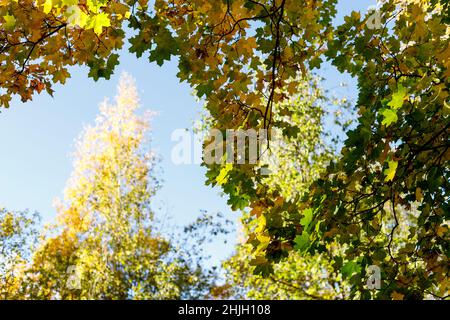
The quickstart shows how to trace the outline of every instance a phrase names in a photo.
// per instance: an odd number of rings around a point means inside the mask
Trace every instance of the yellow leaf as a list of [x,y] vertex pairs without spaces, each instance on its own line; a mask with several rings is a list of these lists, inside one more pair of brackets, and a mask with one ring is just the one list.
[[266,219],[264,215],[261,215],[258,219],[258,225],[256,229],[255,230],[256,233],[261,233],[265,230],[266,226]]
[[255,253],[257,254],[265,250],[269,245],[271,240],[269,236],[261,235],[257,235],[257,238],[259,241],[260,242],[257,248]]
[[220,185],[222,185],[228,181],[228,176],[229,172],[233,169],[233,165],[232,164],[228,164],[223,168],[221,169],[220,173],[216,178],[216,182]]
[[87,23],[87,27],[88,29],[92,28],[97,35],[99,35],[103,32],[103,28],[111,26],[111,22],[109,18],[108,14],[102,12],[90,17]]
[[396,161],[389,161],[388,164],[389,164],[389,168],[384,171],[385,176],[385,182],[388,182],[393,180],[395,176],[398,165],[398,162]]
[[53,0],[45,0],[43,10],[43,12],[47,14],[52,10],[53,6]]

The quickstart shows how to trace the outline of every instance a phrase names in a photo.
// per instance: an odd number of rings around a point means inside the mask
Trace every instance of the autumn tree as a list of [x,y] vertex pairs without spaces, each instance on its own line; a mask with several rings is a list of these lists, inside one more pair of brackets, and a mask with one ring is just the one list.
[[33,252],[34,246],[38,239],[39,215],[30,213],[26,211],[22,212],[16,212],[8,210],[4,208],[0,208],[0,300],[19,298],[21,285],[20,276],[28,263]]
[[188,248],[175,247],[175,242],[165,238],[157,231],[151,204],[152,197],[158,189],[159,182],[155,174],[155,156],[150,150],[148,115],[139,115],[137,111],[139,104],[136,87],[132,78],[123,74],[118,88],[119,92],[113,105],[106,101],[100,106],[100,114],[94,126],[87,127],[78,141],[75,157],[74,170],[66,188],[64,199],[57,204],[58,222],[47,233],[34,252],[30,266],[23,272],[22,281],[23,299],[172,299],[200,297],[206,293],[209,279],[201,263],[194,263]]

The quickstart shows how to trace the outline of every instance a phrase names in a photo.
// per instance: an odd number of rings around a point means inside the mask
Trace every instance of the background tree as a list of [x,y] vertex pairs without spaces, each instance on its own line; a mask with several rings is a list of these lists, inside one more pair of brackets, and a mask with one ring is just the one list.
[[[86,128],[78,142],[73,173],[65,191],[65,200],[57,205],[58,222],[42,240],[34,254],[31,265],[24,273],[23,286],[23,297],[36,299],[172,299],[201,297],[207,292],[211,275],[204,271],[202,261],[195,260],[187,245],[180,250],[175,243],[155,231],[156,224],[150,202],[160,183],[155,174],[155,156],[150,150],[148,133],[149,125],[147,116],[137,114],[139,103],[134,81],[127,75],[123,75],[120,82],[118,95],[114,104],[109,104],[106,100],[100,107],[101,113],[94,126]],[[192,230],[198,228],[200,224],[194,224]]]
[[38,239],[38,226],[40,218],[36,213],[32,215],[27,212],[15,212],[0,208],[0,300],[19,298],[20,294],[20,276],[29,261],[35,245]]

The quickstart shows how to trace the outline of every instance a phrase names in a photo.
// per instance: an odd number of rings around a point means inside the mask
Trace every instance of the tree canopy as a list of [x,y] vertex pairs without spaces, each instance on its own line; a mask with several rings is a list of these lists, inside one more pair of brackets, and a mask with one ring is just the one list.
[[[128,39],[130,52],[162,65],[173,57],[178,59],[179,79],[188,83],[205,102],[214,129],[267,129],[271,138],[278,130],[291,145],[298,138],[302,127],[281,117],[294,117],[297,109],[286,106],[293,97],[302,98],[303,82],[326,61],[358,80],[357,120],[353,128],[347,130],[343,148],[304,192],[295,197],[288,197],[282,187],[275,184],[268,186],[265,176],[260,174],[261,163],[244,165],[208,164],[207,183],[221,186],[234,210],[250,209],[265,222],[248,234],[252,241],[255,272],[270,276],[274,265],[294,254],[322,254],[330,251],[330,243],[336,242],[344,252],[334,260],[334,271],[345,274],[351,284],[351,296],[365,298],[423,298],[429,296],[440,298],[448,296],[449,248],[449,109],[450,46],[449,3],[445,0],[383,0],[378,9],[365,15],[355,11],[346,16],[341,26],[334,24],[337,0],[154,0],[37,0],[0,1],[0,105],[7,107],[13,95],[19,95],[24,102],[43,90],[51,94],[53,83],[63,83],[70,75],[70,66],[87,65],[92,79],[109,78],[118,62],[118,53]],[[366,287],[366,269],[374,264],[380,267],[384,281],[381,290],[372,293]]]

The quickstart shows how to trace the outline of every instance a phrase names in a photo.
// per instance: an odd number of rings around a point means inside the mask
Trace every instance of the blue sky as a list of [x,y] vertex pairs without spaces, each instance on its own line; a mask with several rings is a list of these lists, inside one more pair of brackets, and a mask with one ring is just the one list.
[[[211,213],[222,212],[233,220],[237,220],[238,214],[230,211],[226,204],[226,199],[220,196],[220,191],[204,185],[204,169],[197,165],[189,165],[175,166],[170,159],[171,150],[175,143],[171,141],[171,134],[175,129],[191,127],[194,120],[198,119],[203,105],[191,94],[192,90],[184,83],[180,83],[176,77],[177,69],[176,61],[168,62],[162,67],[148,63],[146,57],[139,59],[125,51],[121,54],[121,63],[110,81],[102,80],[95,82],[87,77],[87,69],[78,67],[73,69],[72,76],[64,86],[56,85],[54,99],[45,94],[35,97],[32,102],[22,103],[19,99],[14,99],[9,109],[0,110],[0,205],[15,210],[29,209],[40,212],[45,221],[52,221],[56,213],[52,205],[53,199],[61,197],[66,182],[70,175],[72,168],[71,154],[74,149],[74,143],[85,125],[93,122],[98,112],[98,104],[106,97],[114,97],[119,77],[122,71],[126,71],[136,78],[141,99],[142,108],[156,111],[158,115],[153,122],[152,133],[153,141],[152,146],[162,159],[161,165],[164,184],[154,202],[154,208],[161,214],[168,212],[177,224],[184,224],[194,220],[203,209]],[[344,93],[352,99],[356,96],[355,82],[348,77],[340,74],[330,66],[325,66],[319,73],[326,78],[325,87],[334,88],[344,81],[351,85]],[[337,22],[342,21],[342,17],[353,10],[366,11],[369,6],[375,4],[375,0],[340,0],[339,5]],[[230,246],[211,247],[211,253],[216,259],[223,258],[234,249]]]

